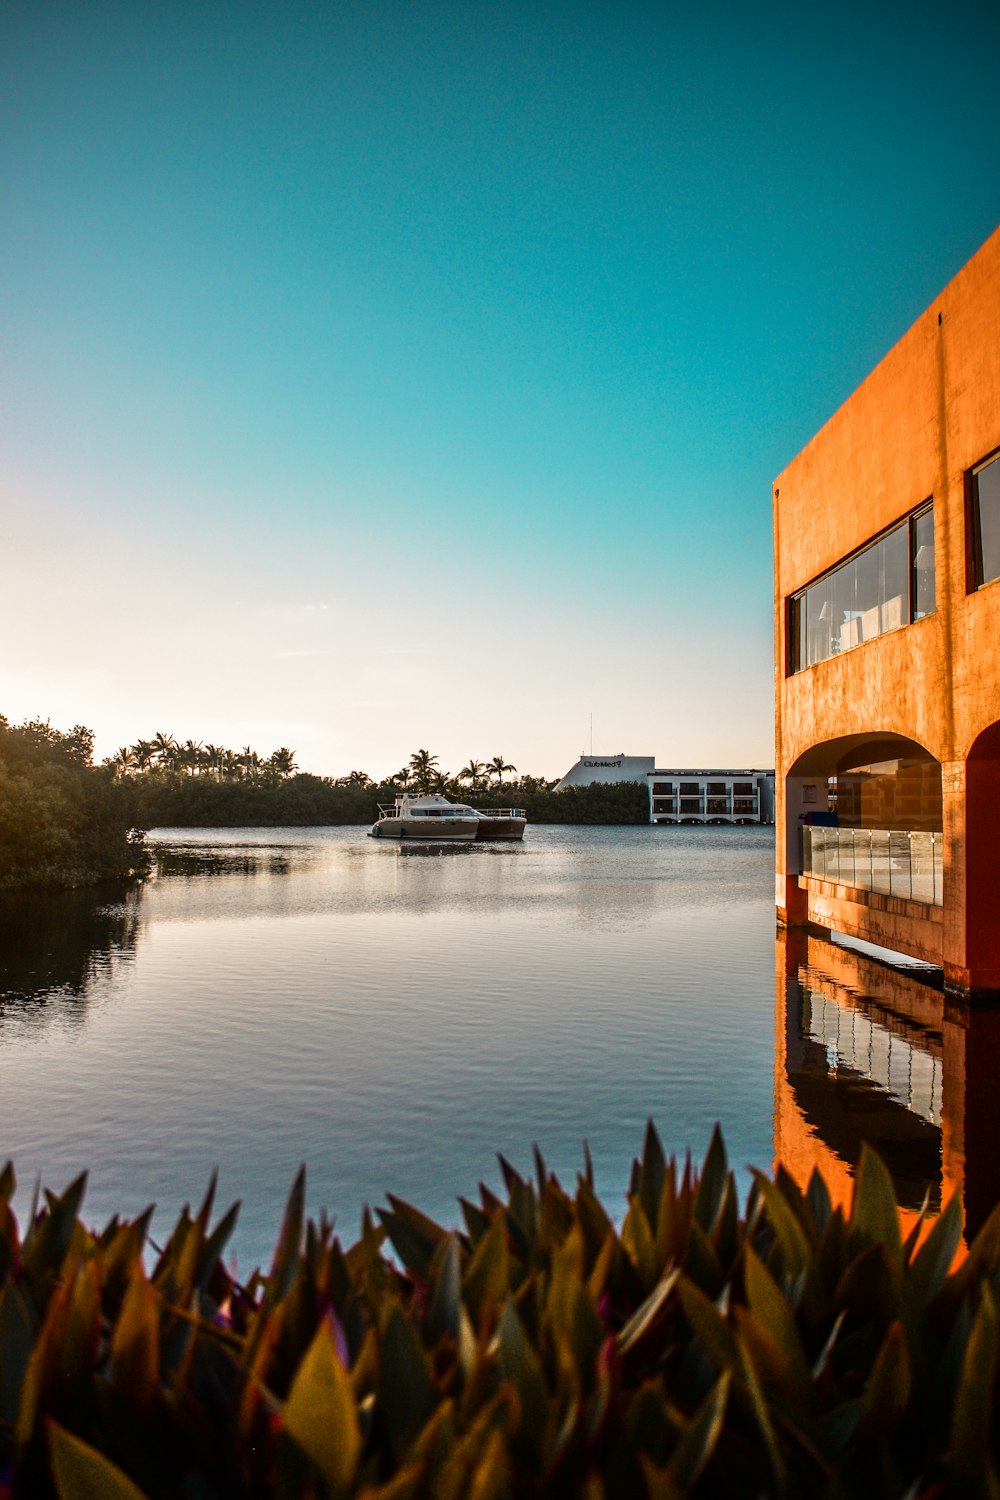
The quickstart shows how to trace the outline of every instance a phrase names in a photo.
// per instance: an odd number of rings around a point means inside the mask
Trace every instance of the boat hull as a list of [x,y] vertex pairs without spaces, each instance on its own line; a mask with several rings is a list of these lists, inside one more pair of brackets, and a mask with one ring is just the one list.
[[379,837],[425,841],[470,842],[476,840],[479,823],[470,819],[436,818],[423,817],[419,819],[390,817],[381,819],[371,830],[372,837]]
[[518,841],[523,839],[526,823],[526,818],[510,817],[480,817],[476,834],[477,841]]

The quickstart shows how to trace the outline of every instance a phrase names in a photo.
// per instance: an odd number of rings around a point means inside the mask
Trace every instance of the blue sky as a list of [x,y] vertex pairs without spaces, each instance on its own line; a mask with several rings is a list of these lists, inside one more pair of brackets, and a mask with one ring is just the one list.
[[1000,134],[991,67],[1000,33],[996,4],[693,6],[635,3],[133,4],[8,4],[0,16],[0,382],[4,545],[0,553],[0,712],[92,724],[102,754],[157,730],[228,744],[291,745],[312,771],[389,773],[425,744],[449,767],[501,752],[522,769],[558,776],[585,746],[592,712],[596,750],[656,754],[662,763],[772,763],[770,482],[989,234],[999,220]]

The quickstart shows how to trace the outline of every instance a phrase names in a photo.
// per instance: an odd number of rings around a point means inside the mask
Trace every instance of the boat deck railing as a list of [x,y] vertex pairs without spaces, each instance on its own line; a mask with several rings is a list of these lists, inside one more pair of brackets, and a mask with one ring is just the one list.
[[487,809],[476,809],[480,817],[502,819],[526,819],[527,815],[525,810],[511,807],[502,807]]

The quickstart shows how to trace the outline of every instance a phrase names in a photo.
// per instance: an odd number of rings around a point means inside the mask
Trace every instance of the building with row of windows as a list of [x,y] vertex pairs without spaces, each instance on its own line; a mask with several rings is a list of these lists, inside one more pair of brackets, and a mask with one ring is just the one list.
[[655,823],[774,823],[774,772],[751,770],[655,770],[648,774],[650,802],[650,822]]
[[1000,840],[1000,300],[1000,235],[997,231],[775,482],[773,492],[775,555],[777,912],[787,926],[822,926],[943,966],[947,985],[964,991],[1000,990],[1000,922],[997,911]]
[[583,755],[557,784],[554,790],[603,784],[608,785],[628,781],[647,785],[649,794],[649,819],[651,823],[774,823],[774,771],[749,770],[657,769],[654,756],[630,756],[620,752],[612,755]]

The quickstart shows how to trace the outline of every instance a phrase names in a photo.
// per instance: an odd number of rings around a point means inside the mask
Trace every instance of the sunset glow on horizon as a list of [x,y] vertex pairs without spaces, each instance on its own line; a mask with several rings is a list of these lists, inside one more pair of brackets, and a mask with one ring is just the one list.
[[158,731],[262,752],[287,744],[305,771],[389,775],[424,745],[449,769],[501,753],[522,772],[557,777],[592,743],[676,765],[773,765],[771,482],[997,224],[1000,133],[982,70],[1000,21],[986,4],[713,11],[610,0],[571,7],[471,7],[444,0],[412,6],[9,5],[0,20],[3,223],[0,252],[3,545],[0,549],[0,714],[92,726],[99,758]]

